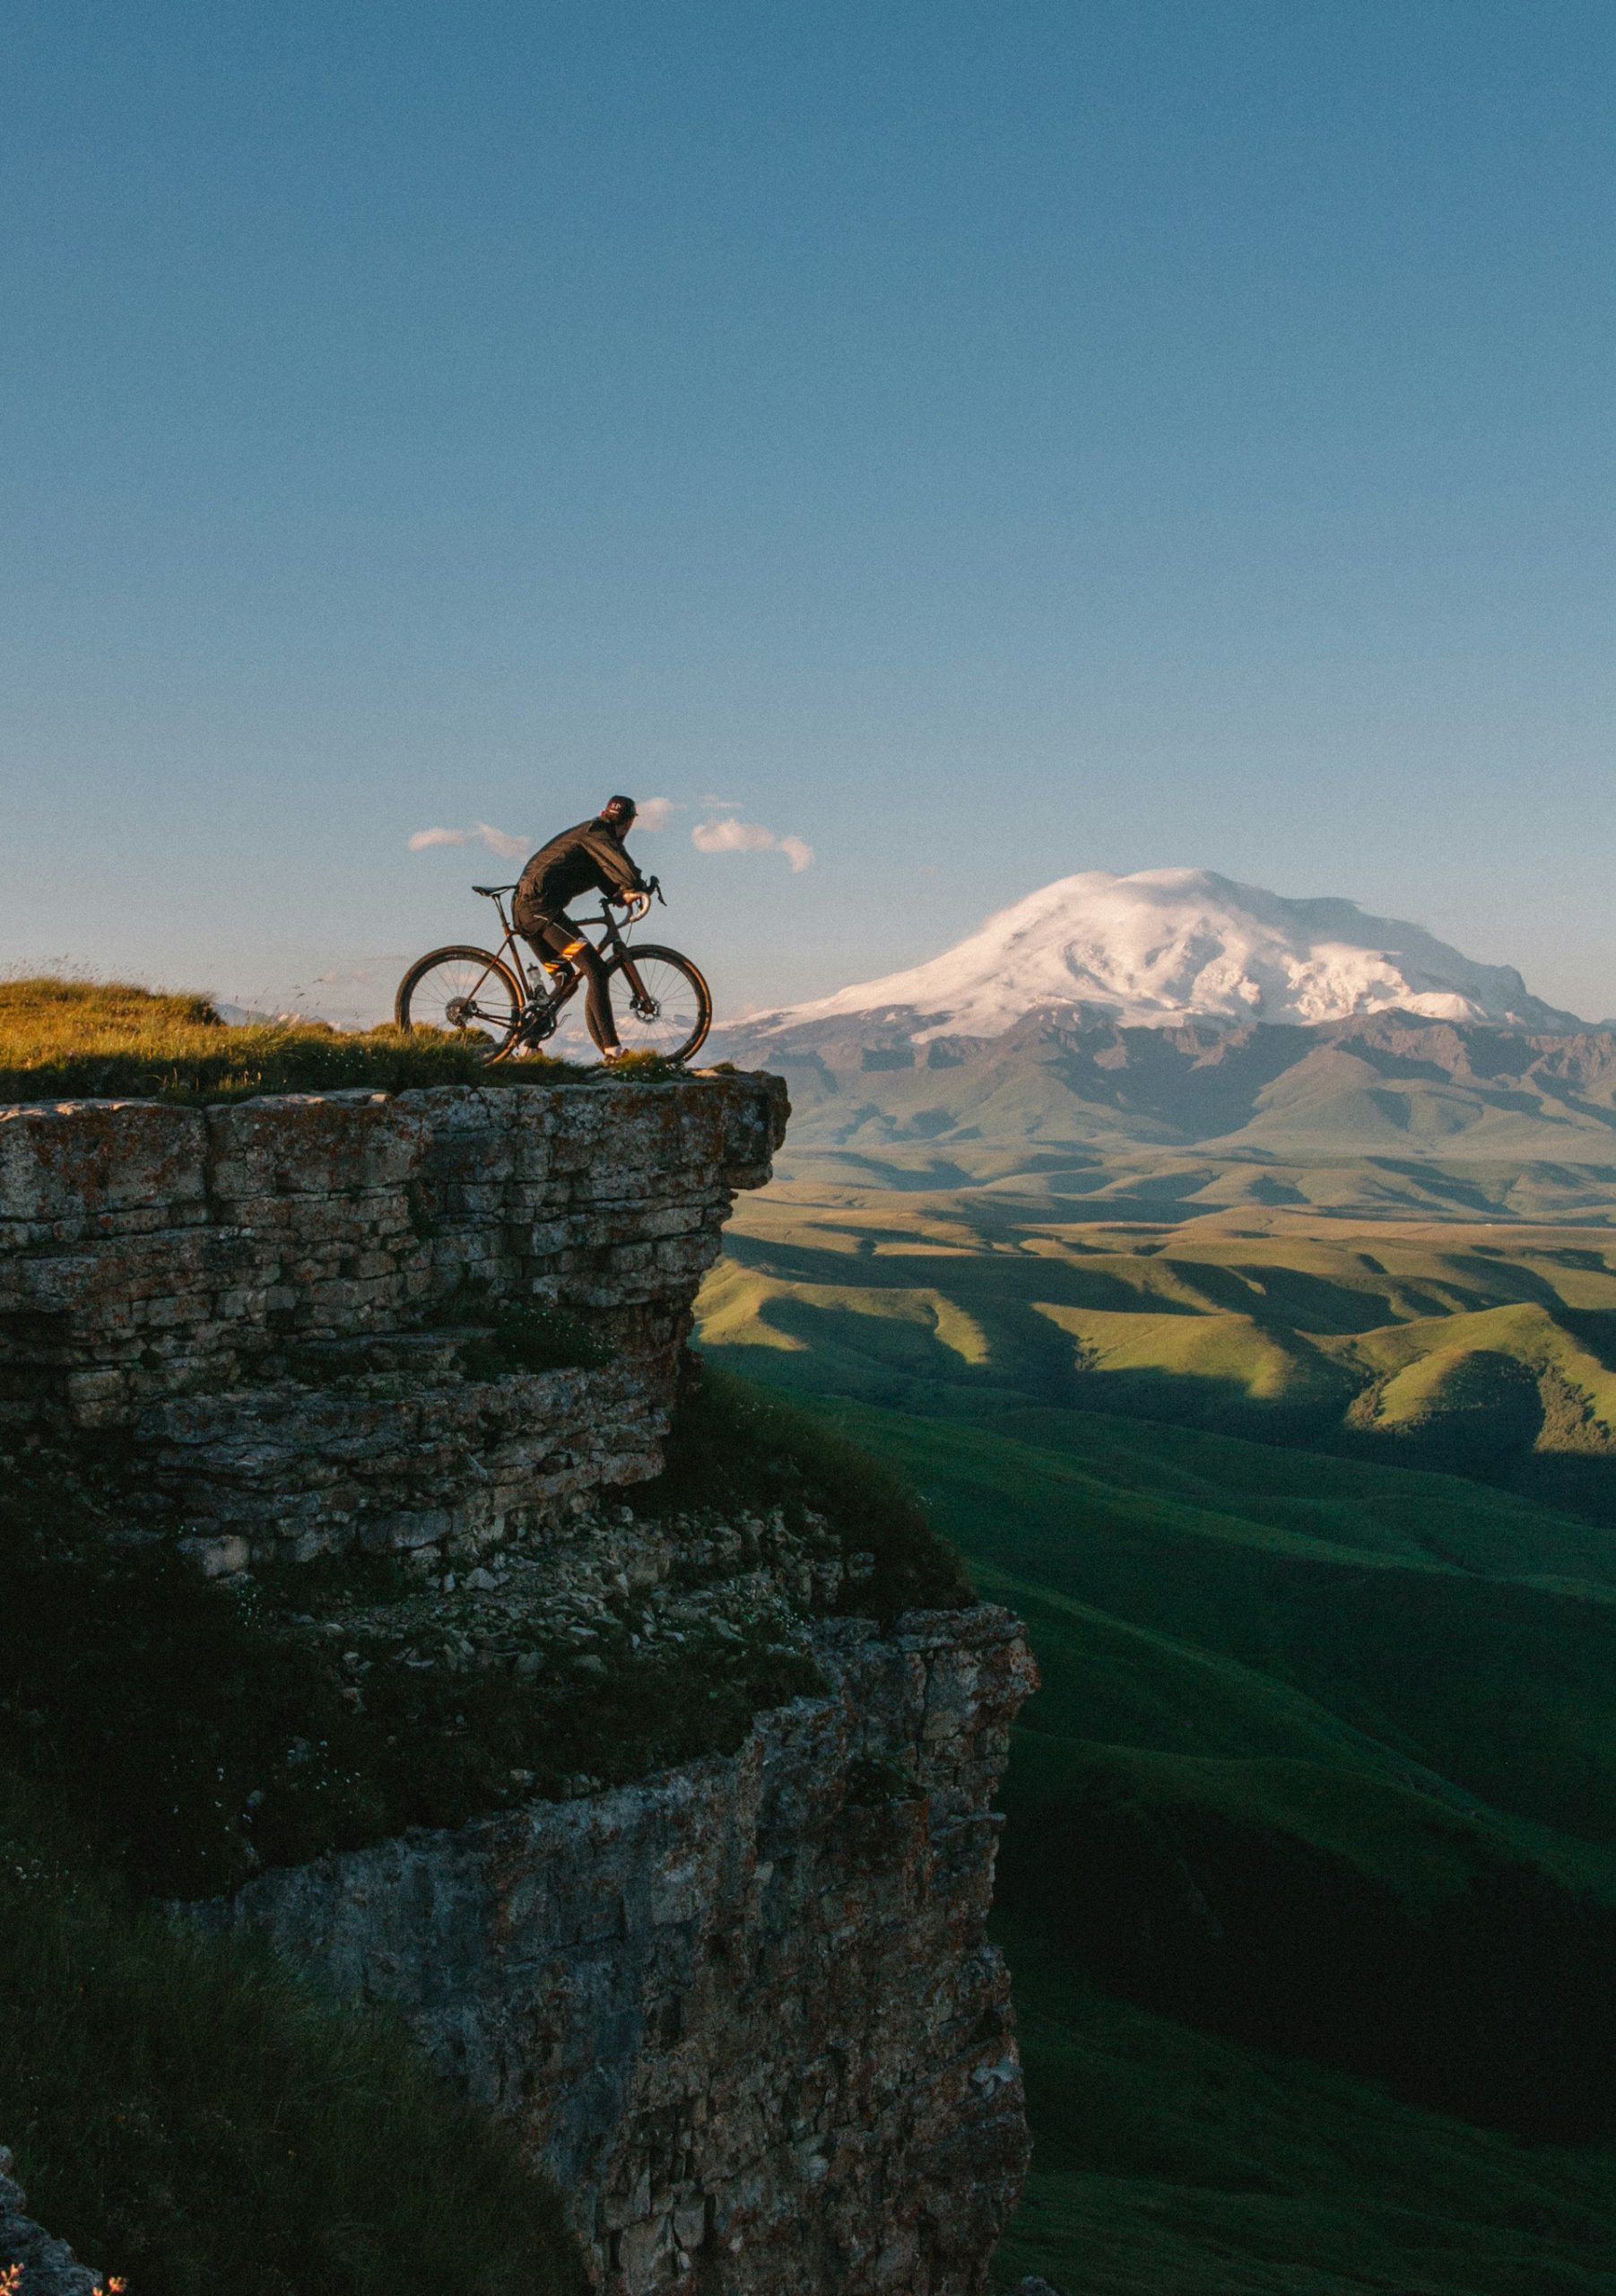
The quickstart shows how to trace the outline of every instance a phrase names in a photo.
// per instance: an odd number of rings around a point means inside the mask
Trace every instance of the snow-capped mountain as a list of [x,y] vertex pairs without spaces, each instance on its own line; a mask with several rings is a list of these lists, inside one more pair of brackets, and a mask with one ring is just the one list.
[[764,1037],[855,1015],[876,1016],[919,1043],[942,1036],[997,1037],[1035,1009],[1076,1005],[1119,1025],[1163,1026],[1196,1017],[1235,1023],[1260,1021],[1312,1026],[1395,1009],[1452,1022],[1486,1022],[1554,1031],[1585,1025],[1531,995],[1514,968],[1478,963],[1413,925],[1368,915],[1345,899],[1291,900],[1201,870],[1163,868],[1122,876],[1099,870],[1062,878],[998,913],[957,946],[917,967],[750,1020],[747,1034]]

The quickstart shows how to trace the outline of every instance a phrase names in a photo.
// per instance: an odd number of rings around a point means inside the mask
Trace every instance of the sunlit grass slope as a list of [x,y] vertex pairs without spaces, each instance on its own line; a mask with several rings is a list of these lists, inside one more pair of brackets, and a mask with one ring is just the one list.
[[847,1146],[816,1145],[794,1119],[793,1134],[778,1170],[786,1187],[821,1197],[832,1193],[934,1196],[943,1191],[1000,1192],[1024,1202],[1041,1199],[1060,1213],[1130,1221],[1231,1213],[1256,1217],[1298,1213],[1334,1222],[1364,1219],[1415,1223],[1431,1219],[1605,1224],[1616,1214],[1616,1141],[1582,1144],[1595,1152],[1591,1158],[1479,1156],[1451,1159],[1429,1152],[1350,1153],[1325,1141],[1282,1155],[1255,1148],[1240,1153],[1110,1143],[1078,1147],[951,1136],[943,1141],[890,1141]]
[[533,1082],[544,1073],[565,1073],[558,1063],[526,1061],[517,1068],[487,1070],[474,1048],[451,1037],[387,1028],[346,1034],[310,1022],[225,1027],[205,997],[158,994],[127,984],[83,982],[45,977],[0,981],[0,1101],[30,1101],[92,1097],[135,1097],[195,1102],[284,1091],[320,1091],[362,1086],[384,1090],[464,1082]]
[[1596,1230],[1444,1224],[1325,1227],[1296,1215],[1125,1222],[1057,1217],[1047,1205],[992,1188],[908,1193],[795,1187],[742,1207],[725,1260],[702,1297],[708,1342],[760,1360],[775,1381],[925,1413],[997,1413],[1009,1399],[1196,1425],[1269,1441],[1459,1472],[1616,1523],[1616,1239]]
[[1616,1244],[1595,1231],[1455,1222],[1329,1221],[1258,1199],[1209,1215],[1164,1195],[1149,1219],[1003,1178],[985,1185],[882,1187],[790,1182],[741,1210],[729,1258],[702,1299],[702,1335],[719,1358],[805,1396],[916,1480],[984,1593],[1025,1616],[1045,1679],[1012,1746],[1000,1874],[1038,2148],[1027,2202],[995,2266],[1003,2285],[1034,2269],[1072,2292],[1256,2292],[1616,2291],[1608,2136],[1616,2120],[1616,1549],[1612,1501]]

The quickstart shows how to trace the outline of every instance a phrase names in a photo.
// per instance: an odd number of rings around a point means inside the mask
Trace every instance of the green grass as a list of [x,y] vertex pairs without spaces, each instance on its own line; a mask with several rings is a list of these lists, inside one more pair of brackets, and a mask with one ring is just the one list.
[[553,2191],[524,2166],[513,2137],[440,2087],[401,2028],[325,2005],[254,1949],[183,1935],[83,1865],[32,1797],[0,1777],[0,2119],[37,2216],[106,2273],[126,2274],[137,2296],[387,2296],[402,2288],[456,2296],[582,2296],[585,2274]]
[[[974,1425],[930,1422],[850,1407],[841,1423],[912,1475],[930,1498],[937,1524],[963,1548],[982,1587],[998,1587],[1017,1601],[1074,1603],[1247,1670],[1322,1705],[1358,1733],[1525,1821],[1616,1843],[1616,1540],[1539,1510],[1504,1500],[1499,1526],[1464,1485],[1437,1476],[1392,1477],[1383,1515],[1374,1506],[1380,1470],[1351,1469],[1361,1525],[1355,1537],[1325,1515],[1324,1539],[1305,1526],[1326,1513],[1332,1463],[1207,1437],[1192,1438],[1196,1456],[1255,1457],[1259,1510],[1247,1514],[1229,1489],[1186,1488],[1180,1430],[1162,1431],[1163,1469],[1151,1484],[1143,1474],[1144,1442],[1128,1449],[1126,1486],[1109,1483],[1111,1423],[1073,1413],[1039,1415],[1040,1444]],[[1103,1718],[1083,1707],[1077,1735],[1103,1736]],[[1291,1470],[1289,1500],[1271,1491],[1278,1459]],[[1423,1533],[1404,1527],[1423,1497],[1434,1519]],[[1059,1449],[1047,1439],[1054,1418],[1065,1441]]]
[[1459,1473],[1616,1526],[1616,1249],[1594,1231],[1463,1226],[1334,1232],[1299,1214],[1267,1214],[1261,1227],[1163,1203],[1149,1228],[1120,1226],[1094,1205],[1075,1220],[1015,1192],[980,1188],[911,1195],[797,1186],[743,1206],[699,1306],[704,1340],[773,1382],[933,1416],[1034,1404],[1145,1418],[1336,1454]]
[[1610,2063],[1616,2051],[1616,1587],[1610,1535],[1458,1482],[1064,1411],[939,1422],[842,1404],[835,1423],[917,1482],[983,1591],[1027,1618],[1046,1683],[1018,1731],[1005,1796],[1012,1821],[1000,1868],[1007,1900],[1134,1999],[1245,2039],[1291,2048],[1377,2074],[1410,2099],[1537,2134],[1583,2135],[1616,2124]]
[[1616,2285],[1616,2160],[1610,2149],[1528,2145],[1398,2101],[1376,2087],[1317,2066],[1241,2046],[1097,1994],[1034,1929],[1003,1922],[1002,1939],[1012,1959],[1035,2152],[1024,2198],[995,2260],[994,2287],[1010,2291],[1024,2274],[1038,2273],[1072,2296],[1612,2296]]
[[383,1028],[347,1033],[310,1022],[225,1027],[205,997],[157,994],[126,984],[93,984],[41,977],[0,982],[0,1103],[89,1098],[140,1098],[195,1105],[274,1093],[329,1091],[355,1088],[391,1091],[457,1083],[526,1084],[594,1074],[537,1056],[489,1068],[468,1040],[435,1032]]
[[1030,1715],[1040,1732],[1207,1757],[1316,1754],[1328,1741],[1386,1775],[1441,1779],[1525,1828],[1546,1827],[1593,1844],[1616,1844],[1616,1543],[1607,1534],[1450,1479],[1321,1459],[1183,1431],[1126,1426],[1076,1413],[1032,1413],[989,1430],[846,1406],[837,1422],[917,1480],[940,1527],[960,1545],[980,1586],[1040,1614],[1047,1688]]
[[845,1555],[866,1557],[847,1605],[889,1623],[907,1608],[957,1608],[970,1599],[970,1587],[957,1551],[936,1532],[910,1483],[868,1448],[848,1439],[818,1416],[749,1381],[707,1363],[680,1408],[666,1450],[665,1475],[627,1493],[636,1509],[654,1515],[697,1506],[757,1511],[783,1507],[790,1519],[807,1508],[825,1518],[838,1535]]
[[1341,1224],[1263,1206],[1199,1219],[1186,1169],[1141,1225],[1026,1185],[895,1186],[873,1163],[864,1181],[803,1181],[745,1205],[699,1314],[717,1359],[769,1379],[913,1480],[981,1589],[1025,1616],[1045,1682],[1015,1735],[1005,1790],[999,1916],[1014,1967],[1038,2153],[1027,2200],[995,2266],[1001,2285],[1035,2269],[1071,2293],[1337,2296],[1358,2287],[1486,2296],[1616,2289],[1609,2133],[1616,2115],[1616,1532],[1609,1526],[1616,1249],[1597,1231]]

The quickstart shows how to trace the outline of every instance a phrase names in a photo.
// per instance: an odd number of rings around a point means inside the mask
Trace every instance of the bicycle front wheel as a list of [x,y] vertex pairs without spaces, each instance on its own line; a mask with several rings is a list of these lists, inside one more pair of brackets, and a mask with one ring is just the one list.
[[525,1004],[525,991],[514,973],[500,957],[482,949],[457,945],[435,950],[413,966],[401,981],[395,1002],[395,1025],[405,1031],[424,1030],[447,1034],[480,1051],[490,1063],[502,1058],[511,1048]]
[[670,1061],[690,1061],[705,1039],[712,1022],[711,993],[701,973],[687,957],[671,948],[644,944],[626,948],[608,964],[607,987],[620,1041],[625,1050],[650,1052]]

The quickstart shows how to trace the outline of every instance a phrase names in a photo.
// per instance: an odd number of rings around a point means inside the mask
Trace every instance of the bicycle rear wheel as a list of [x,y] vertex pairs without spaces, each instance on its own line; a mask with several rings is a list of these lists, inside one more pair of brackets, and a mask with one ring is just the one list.
[[691,1058],[705,1039],[712,1022],[711,991],[697,967],[678,951],[651,944],[628,947],[607,965],[607,987],[620,1041],[625,1050],[650,1052],[670,1061],[685,1062]]
[[433,951],[414,964],[401,980],[395,1002],[395,1024],[404,1031],[424,1030],[439,1032],[476,1046],[490,1063],[503,1057],[511,1047],[525,1004],[525,990],[512,970],[498,955],[472,946],[456,945]]

